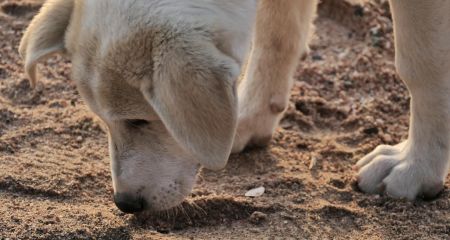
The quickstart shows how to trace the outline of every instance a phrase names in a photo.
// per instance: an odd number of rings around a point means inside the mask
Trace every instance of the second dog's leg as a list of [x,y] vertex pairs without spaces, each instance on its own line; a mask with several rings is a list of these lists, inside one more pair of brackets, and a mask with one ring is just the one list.
[[450,155],[450,17],[450,1],[412,0],[405,1],[399,0],[391,0],[394,20],[396,48],[396,62],[397,70],[402,80],[406,83],[411,94],[411,110],[410,129],[408,139],[404,142],[395,146],[380,146],[356,164],[359,169],[359,187],[363,190],[370,193],[381,193],[385,190],[388,195],[398,198],[406,198],[412,200],[420,196],[433,197],[443,189],[449,167]]
[[272,0],[260,0],[258,10],[252,50],[244,78],[238,88],[239,109],[237,134],[234,141],[233,152],[240,152],[248,145],[264,146],[270,141],[272,134],[288,104],[291,89],[293,82],[292,76],[301,55],[307,51],[307,46],[311,31],[311,25],[316,13],[317,0],[286,0],[281,2]]

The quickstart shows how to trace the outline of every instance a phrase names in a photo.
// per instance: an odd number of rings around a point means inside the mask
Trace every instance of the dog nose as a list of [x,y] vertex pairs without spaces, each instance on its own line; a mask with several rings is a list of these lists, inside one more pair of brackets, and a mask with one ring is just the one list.
[[119,193],[114,195],[114,201],[116,205],[122,212],[127,213],[138,213],[143,211],[145,203],[144,199],[140,198],[137,198],[127,194],[123,194]]

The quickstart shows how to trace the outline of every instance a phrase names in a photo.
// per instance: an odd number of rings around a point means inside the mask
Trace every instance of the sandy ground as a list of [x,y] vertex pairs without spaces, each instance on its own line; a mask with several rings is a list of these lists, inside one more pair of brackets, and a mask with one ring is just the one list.
[[[444,191],[437,200],[409,202],[360,193],[354,186],[351,165],[380,143],[394,144],[407,137],[409,100],[406,88],[395,74],[393,59],[392,26],[386,2],[381,0],[363,4],[329,0],[323,1],[317,21],[317,35],[312,42],[310,55],[299,66],[289,108],[269,147],[265,149],[250,150],[231,157],[227,168],[219,172],[202,171],[190,200],[196,204],[182,212],[168,212],[143,219],[121,213],[113,204],[106,134],[80,98],[70,77],[70,63],[60,57],[49,60],[36,90],[32,91],[24,76],[17,49],[22,32],[39,7],[39,1],[0,0],[0,239],[11,239],[450,239],[450,203],[449,178]],[[267,188],[265,194],[257,198],[244,197],[245,191],[260,186]]]

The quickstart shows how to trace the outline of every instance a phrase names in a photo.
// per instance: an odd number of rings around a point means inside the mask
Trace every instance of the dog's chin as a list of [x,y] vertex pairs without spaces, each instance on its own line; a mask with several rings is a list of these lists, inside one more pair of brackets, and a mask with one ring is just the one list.
[[[169,211],[176,209],[185,202],[187,202],[187,199],[191,194],[196,181],[199,170],[199,168],[196,168],[192,175],[190,174],[185,175],[182,180],[174,181],[173,183],[161,188],[156,194],[154,193],[148,197],[144,197],[146,203],[144,206],[144,210],[141,214],[148,215],[152,215],[161,213]],[[157,198],[150,196],[154,196],[157,195]],[[176,183],[176,187],[174,187]]]

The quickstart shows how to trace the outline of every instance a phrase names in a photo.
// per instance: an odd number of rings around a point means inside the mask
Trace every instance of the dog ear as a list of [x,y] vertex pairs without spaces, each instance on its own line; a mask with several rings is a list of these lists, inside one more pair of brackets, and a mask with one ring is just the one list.
[[24,59],[25,71],[30,80],[32,87],[34,87],[36,83],[36,67],[37,63],[58,52],[64,52],[65,48],[64,39],[67,27],[68,27],[74,6],[74,0],[49,0],[45,2],[38,15],[34,17],[34,18],[25,32],[20,44],[19,51],[20,55]]
[[205,40],[204,42],[194,41],[186,41],[182,43],[186,47],[169,47],[160,54],[159,64],[155,64],[155,69],[153,75],[153,81],[148,81],[141,85],[141,90],[148,101],[157,113],[174,139],[186,150],[193,154],[206,169],[217,170],[222,169],[226,164],[230,154],[237,123],[237,101],[235,83],[239,73],[239,66],[236,61],[220,52],[211,42]]

